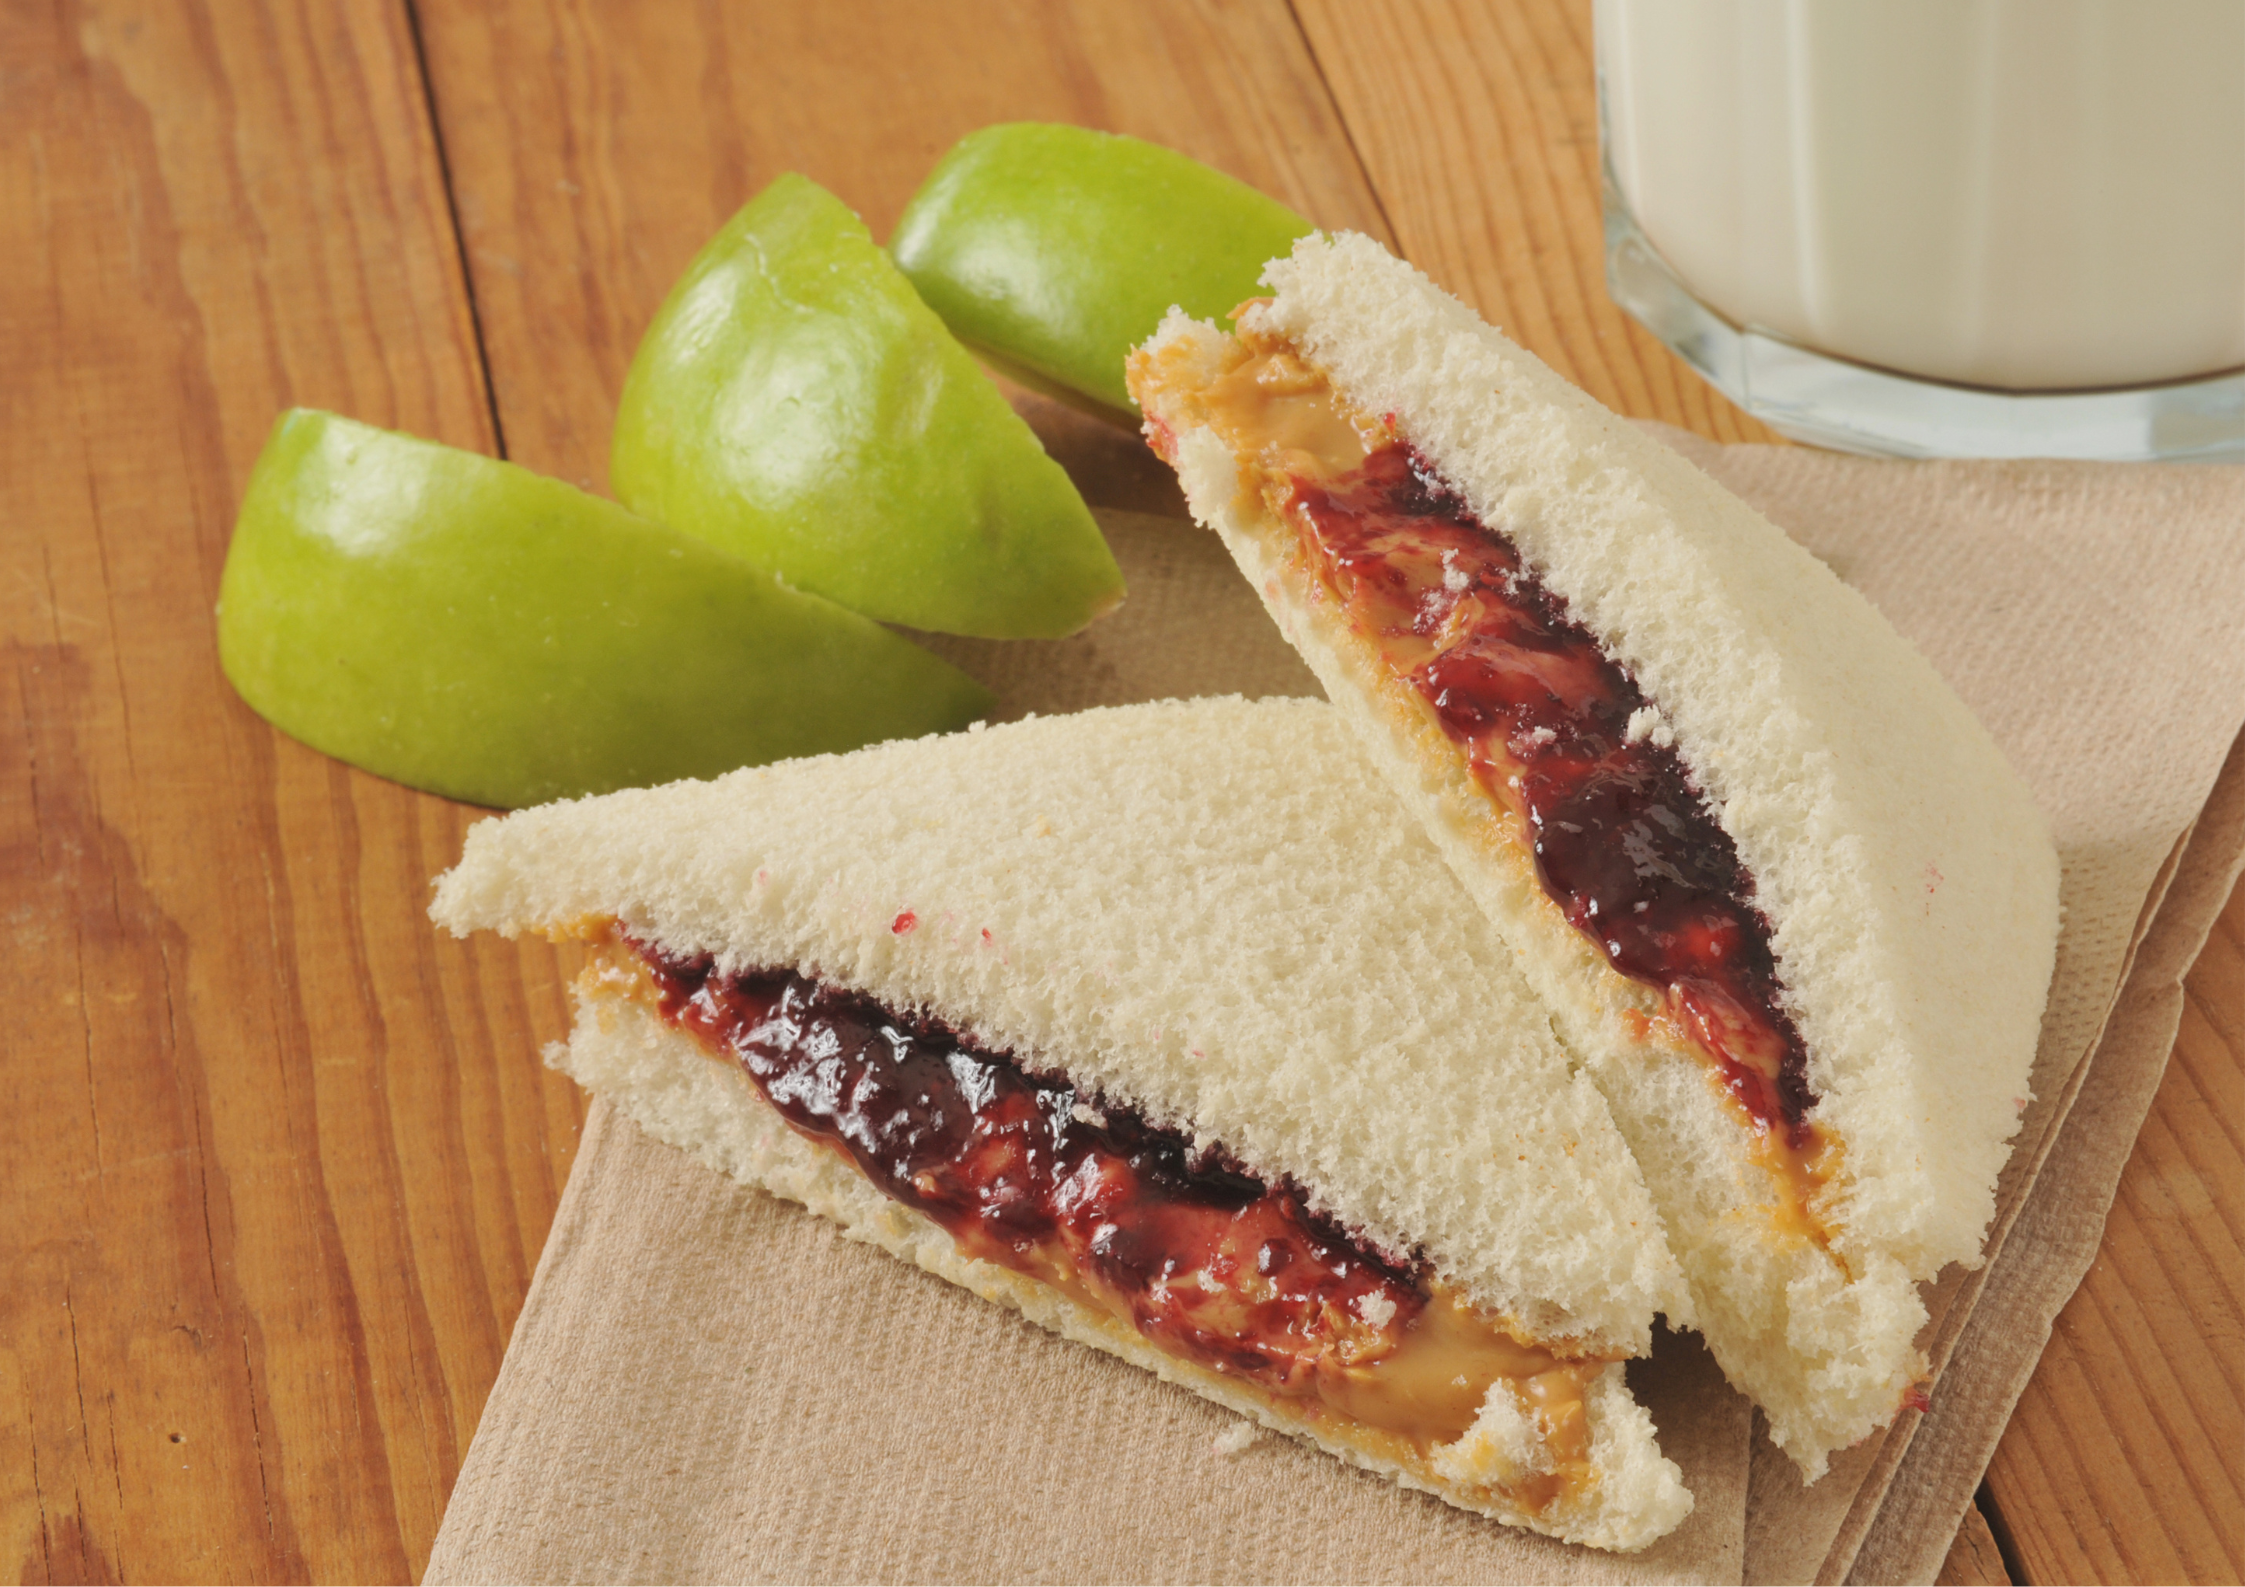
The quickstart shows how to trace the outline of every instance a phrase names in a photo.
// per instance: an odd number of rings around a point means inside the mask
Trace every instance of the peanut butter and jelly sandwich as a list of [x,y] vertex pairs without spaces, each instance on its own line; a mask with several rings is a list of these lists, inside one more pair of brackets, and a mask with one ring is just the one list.
[[1692,1502],[1625,1381],[1623,1361],[1648,1350],[1656,1311],[1688,1317],[1690,1302],[1647,1188],[1599,1091],[1570,1065],[1502,942],[1324,702],[1225,699],[1088,711],[530,810],[474,827],[432,910],[447,928],[591,938],[573,1037],[551,1059],[653,1134],[1030,1318],[1351,1462],[1496,1519],[1606,1549],[1636,1550],[1675,1527]]

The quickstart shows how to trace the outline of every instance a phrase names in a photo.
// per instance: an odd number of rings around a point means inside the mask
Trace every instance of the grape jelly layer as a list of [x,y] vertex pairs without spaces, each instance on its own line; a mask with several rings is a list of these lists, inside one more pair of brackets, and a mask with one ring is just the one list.
[[[1268,1391],[1313,1417],[1333,1413],[1405,1439],[1421,1453],[1463,1435],[1495,1380],[1506,1377],[1545,1418],[1560,1467],[1578,1467],[1588,1454],[1583,1392],[1603,1360],[1560,1361],[1431,1285],[1416,1265],[1369,1249],[1311,1209],[1291,1185],[1268,1185],[1128,1109],[1099,1104],[1063,1081],[1041,1077],[931,1021],[903,1017],[872,1000],[783,970],[719,974],[709,956],[673,956],[621,935],[651,980],[658,1012],[715,1053],[737,1061],[773,1108],[798,1132],[843,1154],[881,1191],[937,1222],[966,1253],[1042,1280],[1122,1321],[1163,1352]],[[1532,1503],[1546,1503],[1564,1484],[1538,1481]]]
[[1290,515],[1343,610],[1426,702],[1490,795],[1519,810],[1531,834],[1538,878],[1568,919],[1622,974],[1664,990],[1671,1009],[1721,1068],[1724,1082],[1748,1112],[1799,1150],[1811,1144],[1805,1047],[1781,1001],[1768,921],[1754,905],[1752,879],[1674,749],[1656,740],[1658,716],[1636,684],[1494,532],[1406,445],[1391,442],[1337,477],[1293,479]]

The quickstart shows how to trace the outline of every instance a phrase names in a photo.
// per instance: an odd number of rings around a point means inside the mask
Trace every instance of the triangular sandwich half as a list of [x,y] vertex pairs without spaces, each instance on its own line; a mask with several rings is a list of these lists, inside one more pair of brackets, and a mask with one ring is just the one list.
[[1920,1279],[1977,1256],[2026,1089],[2057,938],[2057,857],[2033,799],[1970,711],[1871,605],[1734,495],[1591,400],[1368,238],[1310,236],[1265,274],[1274,296],[1243,308],[1236,337],[1175,314],[1131,364],[1149,435],[1410,807],[1513,948],[1526,977],[1607,1094],[1656,1195],[1711,1349],[1810,1477],[1919,1394]]
[[474,828],[432,911],[450,929],[590,936],[599,946],[561,1066],[660,1138],[838,1221],[899,1256],[1352,1462],[1502,1520],[1609,1549],[1637,1549],[1677,1525],[1691,1501],[1624,1381],[1622,1359],[1647,1350],[1654,1311],[1687,1306],[1646,1187],[1594,1086],[1573,1074],[1501,944],[1324,703],[1220,700],[1094,711],[539,808]]

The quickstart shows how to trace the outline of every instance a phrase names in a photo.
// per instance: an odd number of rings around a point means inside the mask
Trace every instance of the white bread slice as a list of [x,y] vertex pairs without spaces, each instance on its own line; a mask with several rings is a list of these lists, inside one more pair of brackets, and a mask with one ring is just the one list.
[[[715,952],[726,966],[788,967],[941,1019],[984,1043],[1219,1142],[1251,1173],[1294,1179],[1320,1210],[1389,1250],[1422,1252],[1438,1277],[1541,1337],[1642,1353],[1654,1310],[1687,1305],[1648,1194],[1594,1086],[1574,1074],[1486,924],[1322,702],[1221,700],[1116,709],[935,738],[527,811],[472,829],[460,865],[440,879],[432,916],[448,928],[564,933],[588,918],[615,918],[674,953]],[[1639,1548],[1676,1525],[1691,1503],[1614,1363],[1588,1395],[1596,1482],[1541,1514],[1522,1513],[1489,1484],[1534,1465],[1536,1428],[1501,1382],[1473,1430],[1414,1471],[1351,1443],[1344,1430],[1278,1413],[1228,1379],[1173,1359],[1061,1292],[964,1254],[937,1224],[887,1199],[839,1155],[793,1133],[740,1071],[588,976],[575,1035],[556,1061],[655,1133],[747,1181],[794,1198],[907,1259],[1287,1432],[1463,1506],[1603,1548]]]
[[[1329,612],[1224,441],[1157,389],[1139,389],[1151,431],[1163,424],[1193,513],[1216,531],[1476,899],[1509,939],[1528,980],[1605,1091],[1661,1206],[1711,1348],[1808,1475],[1892,1416],[1924,1366],[1914,1341],[1925,1315],[1914,1286],[1950,1262],[1975,1262],[2026,1088],[2057,939],[2057,862],[2044,819],[1992,740],[1935,672],[1870,605],[1758,514],[1675,454],[1622,422],[1367,237],[1308,237],[1264,276],[1275,295],[1242,310],[1241,330],[1288,343],[1357,412],[1387,418],[1641,686],[1752,878],[1808,1060],[1816,1126],[1845,1149],[1840,1175],[1816,1208],[1832,1235],[1830,1252],[1773,1216],[1770,1181],[1750,1164],[1753,1134],[1689,1053],[1627,1016],[1646,999],[1571,927],[1425,707]],[[1174,313],[1139,358],[1216,370],[1228,354],[1223,333]]]

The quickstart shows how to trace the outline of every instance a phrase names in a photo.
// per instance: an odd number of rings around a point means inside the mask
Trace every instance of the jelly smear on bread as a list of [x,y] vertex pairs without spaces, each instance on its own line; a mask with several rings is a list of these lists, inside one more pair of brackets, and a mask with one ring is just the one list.
[[1392,1459],[1417,1460],[1471,1432],[1492,1389],[1502,1384],[1543,1429],[1548,1468],[1523,1476],[1507,1497],[1533,1514],[1591,1479],[1586,1393],[1610,1357],[1532,1343],[1434,1280],[1420,1263],[1371,1249],[1313,1210],[1296,1186],[1266,1183],[1180,1132],[1040,1074],[941,1025],[786,970],[719,971],[710,955],[673,955],[618,930],[610,951],[641,977],[661,1017],[743,1071],[792,1129],[841,1154],[884,1193],[940,1225],[967,1254],[1033,1277],[1120,1321],[1165,1354],[1243,1384],[1301,1419],[1339,1419],[1383,1438]]

